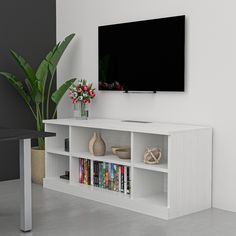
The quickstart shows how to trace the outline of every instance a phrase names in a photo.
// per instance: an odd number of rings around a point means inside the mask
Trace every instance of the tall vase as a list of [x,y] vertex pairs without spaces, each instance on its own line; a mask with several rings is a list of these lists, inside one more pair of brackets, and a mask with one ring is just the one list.
[[88,105],[83,103],[84,102],[79,102],[75,104],[74,105],[74,109],[73,114],[74,112],[74,118],[77,119],[87,120],[88,118]]
[[92,137],[89,142],[89,152],[92,154],[94,154],[93,150],[93,146],[97,138],[97,134],[98,133],[94,132]]
[[96,156],[104,156],[106,151],[106,146],[104,140],[102,138],[100,133],[98,133],[95,141],[93,145],[93,154]]

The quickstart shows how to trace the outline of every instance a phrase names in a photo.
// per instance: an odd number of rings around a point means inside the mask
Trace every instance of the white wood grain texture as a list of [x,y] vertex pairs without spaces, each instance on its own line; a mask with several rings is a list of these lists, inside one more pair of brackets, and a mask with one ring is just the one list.
[[191,131],[182,133],[174,134],[169,137],[169,161],[168,196],[168,203],[170,208],[169,217],[173,218],[206,209],[211,207],[211,188],[212,166],[212,130],[210,129]]
[[81,127],[94,128],[112,130],[116,130],[134,132],[145,133],[165,135],[169,135],[173,133],[179,132],[183,132],[188,131],[200,129],[204,129],[207,127],[196,125],[180,124],[172,123],[156,122],[146,123],[124,122],[121,120],[109,119],[94,118],[87,120],[65,119],[44,120],[44,123],[49,124],[53,124],[70,126]]

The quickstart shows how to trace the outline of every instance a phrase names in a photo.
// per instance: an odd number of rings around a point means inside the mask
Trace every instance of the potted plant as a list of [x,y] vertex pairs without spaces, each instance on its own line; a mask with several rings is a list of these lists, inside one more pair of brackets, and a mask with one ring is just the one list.
[[[71,85],[74,83],[75,79],[71,79],[67,81],[59,87],[56,91],[52,91],[52,86],[55,75],[56,69],[61,57],[69,44],[75,35],[76,34],[71,34],[65,38],[64,41],[58,43],[46,56],[39,65],[35,72],[28,62],[22,57],[12,50],[10,51],[13,58],[24,73],[25,79],[22,83],[16,76],[6,72],[0,72],[0,75],[4,78],[14,87],[24,100],[27,105],[32,113],[33,117],[35,118],[37,131],[44,131],[44,127],[43,120],[48,119],[55,118],[58,104],[63,96]],[[44,162],[45,164],[45,143],[43,138],[38,138],[38,147],[32,148],[32,178],[33,182],[38,183],[42,183],[44,177],[45,171]],[[50,116],[49,108],[51,103],[54,103],[54,111]]]

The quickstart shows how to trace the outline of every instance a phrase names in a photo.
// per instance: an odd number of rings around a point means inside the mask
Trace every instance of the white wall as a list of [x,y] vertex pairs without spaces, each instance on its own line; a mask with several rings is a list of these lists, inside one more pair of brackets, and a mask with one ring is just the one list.
[[[97,86],[98,73],[97,30],[98,25],[132,21],[184,14],[186,15],[186,93],[164,92],[155,94],[125,94],[118,92],[100,92],[91,106],[91,115],[98,117],[163,121],[209,125],[214,128],[213,173],[213,207],[236,211],[236,149],[234,145],[236,141],[236,65],[236,2],[232,0],[223,1],[218,0],[117,0],[57,0],[57,39],[62,40],[68,33],[75,32],[77,36],[66,53],[58,69],[58,84],[72,77],[84,78],[93,82]],[[72,113],[72,106],[66,97],[59,110],[59,117],[70,117]]]

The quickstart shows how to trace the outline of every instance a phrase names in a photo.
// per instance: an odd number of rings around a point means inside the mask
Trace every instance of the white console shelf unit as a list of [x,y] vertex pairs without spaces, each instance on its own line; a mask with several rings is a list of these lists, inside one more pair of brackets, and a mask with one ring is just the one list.
[[[127,209],[164,219],[170,219],[185,215],[206,209],[211,207],[212,156],[212,128],[194,125],[152,122],[148,123],[127,122],[127,121],[107,119],[93,119],[86,120],[67,119],[45,120],[45,127],[47,132],[55,132],[57,136],[46,140],[46,170],[43,187],[50,189]],[[79,183],[79,158],[83,158],[122,165],[130,167],[131,175],[131,194],[129,195]],[[88,150],[88,143],[94,131],[99,131],[106,144],[107,150],[106,155],[102,157],[91,155]],[[143,155],[146,147],[160,147],[162,151],[162,158],[160,164],[156,165],[148,165],[143,162]],[[111,145],[130,145],[131,149],[131,160],[121,160],[116,156],[111,154]],[[64,152],[64,142],[65,138],[69,138],[70,142],[70,152]],[[70,180],[59,179],[59,176],[64,174],[66,170],[70,170]]]

